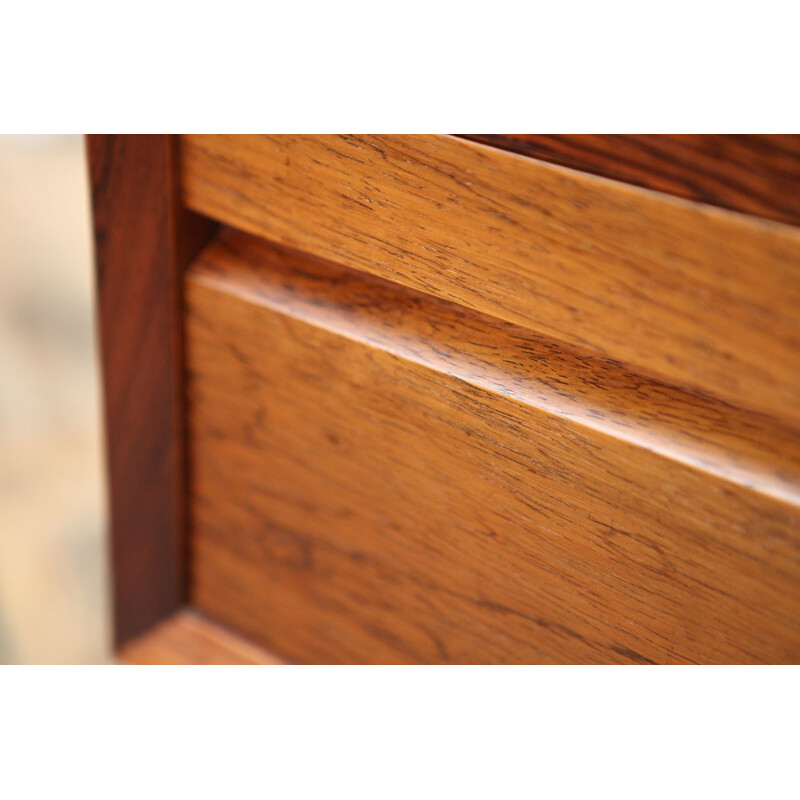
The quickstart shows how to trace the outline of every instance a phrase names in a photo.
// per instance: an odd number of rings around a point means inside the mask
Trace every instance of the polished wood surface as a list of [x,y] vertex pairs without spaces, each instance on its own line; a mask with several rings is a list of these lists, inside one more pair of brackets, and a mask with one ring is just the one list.
[[728,405],[633,373],[620,364],[587,356],[585,352],[555,343],[533,332],[352,271],[277,247],[266,246],[262,239],[227,229],[192,272],[201,272],[206,286],[217,281],[221,290],[352,338],[458,378],[631,443],[791,503],[800,504],[800,445],[795,431],[766,416],[738,410]]
[[480,134],[465,137],[524,155],[688,199],[795,225],[800,224],[800,135],[771,135],[633,134],[610,135],[606,134]]
[[189,270],[187,286],[188,427],[191,443],[191,597],[200,608],[295,662],[787,662],[800,657],[800,526],[797,437],[775,421],[635,375],[628,368],[396,285],[269,247],[237,232],[225,232]]
[[284,663],[272,654],[233,633],[228,629],[191,610],[182,610],[154,626],[144,634],[135,638],[122,647],[118,655],[120,662],[135,665],[258,665],[279,664]]
[[580,347],[590,354],[624,362],[635,370],[800,425],[800,230],[676,199],[451,137],[191,136],[180,139],[185,202],[196,211],[275,241],[374,274],[534,330],[556,341]]
[[121,658],[131,663],[278,663],[380,663],[795,663],[800,655],[800,231],[797,227],[798,137],[480,135],[481,142],[454,136],[186,136],[90,136],[109,459],[116,638]]
[[187,212],[180,204],[175,142],[171,136],[89,135],[88,152],[91,175],[107,442],[114,597],[114,636],[118,646],[173,612],[185,599],[185,545],[183,533],[182,356],[181,271],[214,229],[209,222]]

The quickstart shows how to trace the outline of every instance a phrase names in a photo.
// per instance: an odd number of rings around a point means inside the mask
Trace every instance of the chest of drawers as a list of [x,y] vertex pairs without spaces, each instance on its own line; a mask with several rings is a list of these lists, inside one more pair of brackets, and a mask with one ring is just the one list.
[[90,136],[109,455],[117,643],[124,658],[138,662],[489,663],[687,663],[796,662],[800,654],[800,266],[799,137],[493,136],[190,136]]

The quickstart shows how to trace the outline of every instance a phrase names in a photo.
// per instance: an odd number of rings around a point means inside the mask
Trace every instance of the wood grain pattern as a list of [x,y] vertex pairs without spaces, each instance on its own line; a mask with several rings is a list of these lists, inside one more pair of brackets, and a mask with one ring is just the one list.
[[103,378],[104,383],[114,586],[114,637],[118,646],[176,610],[185,598],[184,580],[182,406],[181,271],[214,229],[208,222],[185,212],[179,205],[178,172],[173,136],[93,135],[87,138],[92,187]]
[[146,633],[130,641],[120,649],[119,660],[125,663],[139,665],[264,665],[284,663],[272,654],[191,610],[182,610],[152,628]]
[[688,199],[795,225],[800,224],[800,135],[726,135],[566,134],[554,135],[532,134],[483,134],[465,136],[470,139],[564,166]]
[[186,201],[194,210],[281,243],[357,268],[517,324],[600,356],[624,362],[640,371],[800,425],[800,230],[674,199],[451,137],[372,136],[350,137],[182,136],[182,162]]
[[296,662],[786,662],[800,658],[800,525],[797,440],[773,421],[637,377],[623,367],[564,348],[526,331],[375,279],[268,248],[238,233],[225,233],[189,271],[187,290],[193,532],[191,596],[199,607]]

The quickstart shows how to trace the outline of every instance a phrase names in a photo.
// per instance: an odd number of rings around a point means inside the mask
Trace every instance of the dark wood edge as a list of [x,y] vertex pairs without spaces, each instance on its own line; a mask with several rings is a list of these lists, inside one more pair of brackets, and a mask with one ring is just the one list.
[[182,273],[189,260],[213,233],[215,225],[184,210],[180,202],[177,136],[163,135],[88,135],[87,145],[92,194],[101,355],[104,389],[113,584],[114,641],[118,647],[178,610],[186,598],[185,496],[183,430]]
[[800,225],[800,135],[652,134],[461,134],[464,138],[530,157],[680,197],[789,224]]

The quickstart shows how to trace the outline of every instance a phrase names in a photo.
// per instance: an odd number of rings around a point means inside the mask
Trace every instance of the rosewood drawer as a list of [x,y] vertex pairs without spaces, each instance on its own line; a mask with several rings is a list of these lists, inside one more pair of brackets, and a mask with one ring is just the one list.
[[683,663],[796,662],[800,656],[800,329],[800,137],[560,136],[190,136],[90,136],[108,438],[117,644],[124,659],[144,663]]

